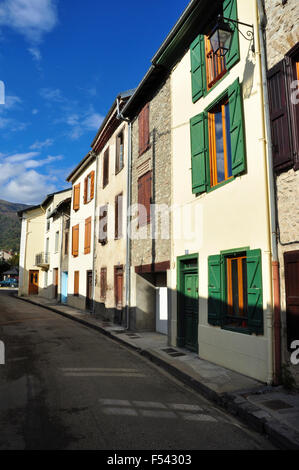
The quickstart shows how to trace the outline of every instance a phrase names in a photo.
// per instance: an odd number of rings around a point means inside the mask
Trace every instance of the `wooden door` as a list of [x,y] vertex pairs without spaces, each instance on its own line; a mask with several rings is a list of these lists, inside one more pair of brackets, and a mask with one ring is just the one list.
[[29,295],[37,295],[38,293],[38,289],[39,271],[37,270],[30,270],[29,273]]
[[58,296],[58,268],[54,268],[54,297],[57,298]]
[[197,273],[188,273],[184,273],[183,300],[183,316],[185,347],[193,351],[197,351],[198,335],[198,277]]
[[91,310],[92,308],[92,271],[87,271],[87,280],[86,299],[86,308],[87,310]]
[[285,272],[286,302],[286,311],[287,333],[287,345],[289,349],[291,344],[293,340],[299,340],[299,250],[295,251],[287,252],[284,254]]

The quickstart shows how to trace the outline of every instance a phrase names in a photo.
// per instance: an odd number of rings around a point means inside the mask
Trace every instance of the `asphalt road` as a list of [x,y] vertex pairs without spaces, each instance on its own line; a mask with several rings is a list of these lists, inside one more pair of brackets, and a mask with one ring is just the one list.
[[0,340],[5,343],[5,365],[0,365],[0,450],[31,449],[57,449],[148,450],[235,449],[274,449],[265,437],[247,429],[236,420],[178,381],[134,352],[95,331],[40,307],[29,304],[12,296],[15,292],[4,290],[0,292]]

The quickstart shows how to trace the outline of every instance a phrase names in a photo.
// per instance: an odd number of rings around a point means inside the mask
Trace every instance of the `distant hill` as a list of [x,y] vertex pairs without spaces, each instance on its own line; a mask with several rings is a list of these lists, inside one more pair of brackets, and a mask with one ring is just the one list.
[[24,209],[29,206],[24,204],[18,203],[12,203],[4,200],[0,200],[0,249],[16,251],[19,252],[20,240],[20,236],[21,224],[17,215],[17,211]]

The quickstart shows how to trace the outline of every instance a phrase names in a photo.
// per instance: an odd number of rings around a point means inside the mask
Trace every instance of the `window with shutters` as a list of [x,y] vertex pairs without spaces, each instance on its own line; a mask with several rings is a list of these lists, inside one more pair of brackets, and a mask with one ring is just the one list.
[[100,297],[102,301],[104,301],[106,300],[107,284],[107,269],[108,268],[105,267],[101,268],[100,279]]
[[86,204],[92,200],[94,196],[94,176],[95,172],[93,170],[92,172],[88,174],[84,180],[84,203]]
[[150,142],[149,127],[149,103],[147,103],[144,107],[139,114],[138,119],[138,124],[139,146],[139,156],[143,154],[144,152],[148,150]]
[[109,148],[104,152],[103,163],[103,188],[104,188],[108,185],[109,181]]
[[73,210],[75,211],[79,210],[80,206],[80,183],[73,187]]
[[108,205],[104,205],[106,206],[101,206],[99,212],[99,237],[98,239],[100,244],[104,245],[107,243],[108,239],[108,232],[107,234],[108,228]]
[[86,254],[90,253],[91,243],[91,217],[90,217],[85,220],[85,230],[84,249],[84,254]]
[[206,111],[190,119],[191,149],[192,189],[193,194],[199,194],[214,188],[231,180],[236,176],[246,171],[245,131],[244,126],[242,94],[238,78]]
[[282,60],[269,70],[267,75],[268,79],[269,101],[271,126],[273,162],[274,170],[278,172],[294,167],[295,170],[299,169],[299,114],[298,91],[299,67],[299,43],[297,43]]
[[152,185],[152,172],[150,171],[142,175],[138,180],[138,202],[139,208],[138,223],[139,227],[143,226],[151,222],[151,207]]
[[123,220],[123,194],[121,193],[115,197],[115,239],[121,239],[123,235],[122,230]]
[[[200,98],[206,95],[209,90],[216,85],[223,76],[240,60],[239,37],[238,31],[236,27],[233,23],[229,23],[233,33],[230,49],[223,58],[213,53],[208,37],[201,34],[197,36],[190,46],[191,73],[192,99],[194,103]],[[237,0],[223,0],[223,9],[218,11],[226,18],[234,20],[238,20],[237,4]]]
[[116,174],[120,172],[124,166],[124,133],[123,131],[119,133],[116,138],[116,153],[115,168],[115,172]]
[[208,257],[208,321],[211,325],[220,326],[227,329],[249,333],[263,334],[263,311],[262,286],[261,250],[244,250],[240,249],[240,251],[228,252],[218,255]]
[[74,271],[74,296],[78,296],[79,294],[79,271]]
[[78,225],[72,227],[72,255],[75,257],[77,257],[79,253],[79,224],[76,224]]

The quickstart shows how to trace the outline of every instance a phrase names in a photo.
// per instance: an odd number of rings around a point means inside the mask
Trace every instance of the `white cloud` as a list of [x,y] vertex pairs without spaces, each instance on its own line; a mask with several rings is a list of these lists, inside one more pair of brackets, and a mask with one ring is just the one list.
[[4,0],[0,6],[0,26],[8,27],[12,29],[23,36],[31,46],[28,50],[37,62],[42,58],[38,47],[42,41],[44,35],[52,31],[58,22],[57,14],[56,1],[54,0]]
[[73,140],[77,140],[87,131],[93,130],[96,131],[98,130],[104,118],[103,116],[95,112],[90,112],[92,113],[87,113],[81,116],[75,114],[67,116],[66,121],[67,124],[72,127],[72,128],[68,135]]
[[40,93],[41,97],[48,101],[59,102],[61,103],[65,101],[65,100],[60,89],[46,88],[44,88],[40,90]]
[[35,108],[35,109],[32,110],[32,114],[34,115],[38,114],[39,110]]
[[[63,159],[63,155],[49,155],[44,158],[40,158],[40,152],[27,152],[23,153],[18,153],[11,155],[0,154],[0,197],[13,202],[36,203],[43,199],[46,194],[57,190],[56,184],[60,181],[53,175],[51,165],[54,161],[59,161]],[[44,174],[36,171],[35,168],[48,166],[49,165],[49,171]]]
[[49,147],[49,146],[53,145],[54,141],[54,140],[49,138],[44,141],[39,141],[33,142],[35,143],[30,146],[31,151],[32,150],[39,150],[45,147]]

